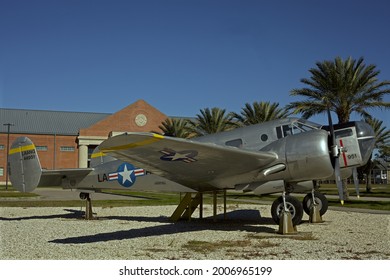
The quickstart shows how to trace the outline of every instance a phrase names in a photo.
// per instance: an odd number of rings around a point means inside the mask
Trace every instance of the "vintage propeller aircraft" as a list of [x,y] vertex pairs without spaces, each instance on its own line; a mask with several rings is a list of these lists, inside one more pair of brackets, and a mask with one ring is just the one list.
[[[319,205],[321,216],[327,211],[327,199],[315,189],[316,180],[335,178],[338,185],[340,200],[344,200],[340,179],[351,176],[353,168],[363,165],[370,159],[375,141],[374,131],[368,124],[358,121],[333,126],[329,115],[329,126],[322,126],[303,119],[291,118],[276,120],[192,139],[183,139],[151,133],[142,133],[128,132],[107,139],[95,150],[91,158],[91,167],[82,169],[42,170],[36,149],[31,140],[26,137],[21,137],[14,141],[9,153],[11,182],[16,189],[23,192],[31,192],[38,186],[61,186],[66,189],[74,189],[80,192],[80,198],[90,200],[90,193],[107,189],[123,189],[169,191],[199,194],[231,189],[258,194],[283,193],[272,205],[271,214],[276,223],[279,223],[282,211],[290,211],[294,226],[302,221],[303,211],[308,212],[312,204]],[[291,195],[292,192],[308,192],[302,203]],[[194,200],[200,200],[189,195],[188,208]]]

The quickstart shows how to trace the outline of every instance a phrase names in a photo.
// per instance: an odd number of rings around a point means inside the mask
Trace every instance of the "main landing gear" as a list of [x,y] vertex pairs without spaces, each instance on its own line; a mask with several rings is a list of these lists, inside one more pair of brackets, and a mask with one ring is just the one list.
[[328,201],[326,197],[321,193],[317,191],[312,191],[311,193],[307,194],[304,198],[302,203],[303,207],[303,211],[304,210],[306,214],[310,215],[310,213],[311,209],[314,204],[318,205],[319,210],[321,217],[325,214],[328,209]]
[[300,224],[302,220],[304,212],[310,216],[310,221],[314,222],[312,216],[316,213],[313,213],[313,207],[315,211],[319,211],[319,216],[323,216],[326,212],[328,208],[328,201],[324,195],[317,191],[312,191],[311,193],[307,194],[304,198],[302,203],[296,198],[286,193],[276,199],[273,203],[271,207],[271,214],[273,219],[277,224],[281,224],[281,217],[283,217],[283,213],[288,211],[291,216],[293,226]]
[[273,203],[271,207],[271,213],[272,217],[275,222],[275,223],[280,224],[280,218],[282,215],[283,211],[288,211],[291,215],[293,225],[295,226],[301,223],[303,215],[303,208],[301,202],[296,198],[292,196],[288,195],[284,193],[284,194],[276,199]]

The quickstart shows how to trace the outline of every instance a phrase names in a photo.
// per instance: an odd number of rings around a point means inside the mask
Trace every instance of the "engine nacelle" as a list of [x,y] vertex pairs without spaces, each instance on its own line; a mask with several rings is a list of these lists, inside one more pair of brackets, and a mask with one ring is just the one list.
[[[289,136],[274,142],[261,150],[264,151],[269,151],[277,153],[280,161],[273,166],[267,168],[259,174],[258,180],[281,180],[294,182],[328,178],[332,175],[334,171],[329,153],[328,140],[328,133],[323,130],[314,130],[305,133]],[[274,172],[272,172],[273,167],[277,167]],[[281,168],[282,164],[286,167]]]
[[299,134],[292,137],[286,137],[286,148],[285,153],[287,165],[287,169],[292,179],[306,180],[310,180],[314,178],[319,179],[327,178],[333,174],[334,170],[329,153],[328,138],[328,132],[321,130],[318,130]]

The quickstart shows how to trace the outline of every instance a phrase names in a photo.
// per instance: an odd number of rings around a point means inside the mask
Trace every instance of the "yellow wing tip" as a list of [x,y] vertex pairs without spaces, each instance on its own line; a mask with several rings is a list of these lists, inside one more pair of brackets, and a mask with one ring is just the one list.
[[341,205],[344,205],[344,200],[342,200],[340,201]]
[[153,133],[153,137],[159,139],[164,139],[164,136],[156,133]]
[[[156,133],[151,133],[153,134],[141,135],[138,136],[142,136],[143,139],[139,141],[134,142],[126,143],[126,141],[122,141],[125,143],[123,145],[113,146],[105,148],[101,148],[100,151],[104,153],[108,153],[116,151],[125,150],[135,148],[142,146],[148,145],[158,141],[165,138],[164,136]],[[124,137],[128,137],[125,134]]]
[[103,157],[107,155],[106,154],[102,152],[96,152],[98,153],[93,153],[91,156],[91,158]]

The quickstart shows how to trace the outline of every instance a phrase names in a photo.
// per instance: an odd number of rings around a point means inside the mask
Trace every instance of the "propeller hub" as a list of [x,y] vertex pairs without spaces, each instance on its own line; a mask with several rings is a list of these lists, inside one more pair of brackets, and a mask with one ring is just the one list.
[[340,154],[339,149],[337,145],[332,145],[330,148],[330,153],[332,157],[337,158],[339,155]]

